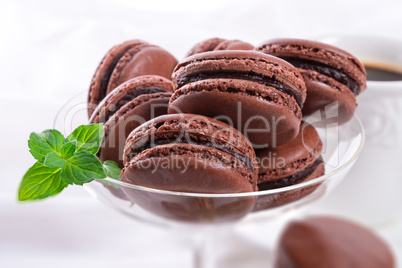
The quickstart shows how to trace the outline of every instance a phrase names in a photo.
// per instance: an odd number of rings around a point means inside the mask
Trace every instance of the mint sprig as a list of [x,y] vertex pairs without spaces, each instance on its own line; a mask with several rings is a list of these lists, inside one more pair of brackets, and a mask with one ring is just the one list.
[[117,180],[121,180],[120,176],[121,170],[118,166],[116,162],[108,160],[103,163],[103,169],[107,177],[109,177]]
[[104,135],[103,124],[92,124],[78,126],[66,139],[59,131],[53,129],[44,131],[40,133],[31,133],[28,143],[29,148],[32,155],[37,161],[24,175],[18,190],[18,201],[28,201],[44,199],[56,195],[69,185],[82,185],[97,179],[102,179],[107,176],[115,179],[120,180],[120,169],[114,161],[106,161],[102,164],[96,155],[102,142],[102,139]]

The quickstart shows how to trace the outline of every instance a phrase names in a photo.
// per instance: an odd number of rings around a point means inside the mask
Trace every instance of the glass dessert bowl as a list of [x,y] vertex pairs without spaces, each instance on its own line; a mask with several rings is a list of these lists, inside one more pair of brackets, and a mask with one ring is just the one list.
[[[326,169],[325,175],[309,181],[285,187],[269,190],[254,192],[230,194],[208,194],[177,192],[148,188],[127,183],[108,178],[101,180],[96,180],[92,183],[85,186],[90,193],[99,199],[125,214],[135,218],[151,222],[160,225],[168,226],[185,223],[207,225],[242,221],[244,217],[253,217],[259,214],[274,215],[303,206],[325,195],[341,181],[355,161],[362,147],[364,138],[361,124],[358,118],[354,117],[351,121],[338,127],[339,136],[333,138],[338,139],[339,144],[331,154],[325,153],[323,157]],[[321,138],[327,142],[327,149],[329,143],[335,142],[329,138],[323,136],[326,131],[322,129],[318,129]]]
[[[229,194],[209,194],[177,192],[148,188],[123,182],[110,178],[94,181],[84,186],[89,193],[114,209],[130,217],[146,224],[150,224],[189,235],[196,240],[195,255],[195,267],[214,267],[214,261],[210,254],[215,243],[211,242],[222,229],[226,232],[236,226],[244,224],[264,224],[303,207],[327,195],[345,176],[356,160],[364,144],[364,131],[360,120],[355,116],[348,122],[342,125],[328,124],[316,120],[318,133],[324,146],[321,156],[325,164],[325,175],[305,182],[285,187],[264,191]],[[55,123],[55,128],[69,132],[71,128],[77,125],[86,123],[85,94],[80,94],[65,105],[57,116]]]

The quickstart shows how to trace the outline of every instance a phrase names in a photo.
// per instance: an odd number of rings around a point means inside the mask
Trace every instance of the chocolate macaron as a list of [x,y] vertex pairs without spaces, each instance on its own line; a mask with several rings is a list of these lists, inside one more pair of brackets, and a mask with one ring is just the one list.
[[[258,183],[259,191],[270,190],[293,185],[311,180],[324,175],[325,171],[325,167],[322,159],[320,155],[323,145],[321,140],[317,132],[313,126],[302,122],[298,136],[288,143],[274,148],[268,148],[260,150],[256,150],[256,154],[259,168]],[[315,190],[320,185],[313,185],[306,188],[297,189],[273,195],[259,197],[255,204],[254,211],[274,207],[297,200],[305,196]]]
[[186,55],[187,57],[192,55],[204,52],[222,50],[253,50],[254,46],[246,42],[244,42],[240,40],[230,40],[218,38],[212,38],[205,40],[198,43],[192,47]]
[[[222,122],[199,115],[185,114],[173,114],[160,116],[141,125],[130,134],[126,142],[123,158],[125,166],[122,172],[122,181],[147,187],[175,191],[199,193],[228,193],[249,192],[257,190],[256,186],[258,170],[255,160],[255,153],[249,141],[237,130]],[[163,161],[170,162],[169,168],[165,168],[161,165]]]
[[173,85],[171,81],[165,78],[154,75],[140,76],[127,81],[116,88],[106,96],[102,102],[97,106],[90,119],[90,123],[104,123],[104,127],[105,135],[102,144],[98,153],[101,161],[110,160],[117,162],[120,168],[123,168],[123,151],[125,142],[127,137],[131,131],[143,123],[153,118],[167,113],[168,103],[173,90]]
[[259,190],[266,190],[289,186],[315,178],[324,174],[324,164],[321,158],[319,158],[323,145],[318,133],[312,125],[302,123],[300,129],[299,133],[296,138],[285,144],[274,148],[268,148],[256,151],[257,160],[259,164],[258,184]]
[[285,229],[279,241],[277,249],[276,263],[274,267],[279,268],[288,268],[292,267],[303,268],[321,267],[330,268],[355,268],[359,267],[370,268],[396,268],[396,263],[392,253],[388,245],[379,237],[368,228],[346,220],[338,218],[326,216],[315,216],[300,220],[291,222]]
[[100,63],[92,79],[88,97],[88,115],[90,117],[94,109],[105,96],[122,83],[132,78],[143,75],[158,75],[170,79],[172,71],[177,63],[176,58],[163,48],[140,40],[131,40],[115,46],[109,50]]
[[[160,116],[143,124],[132,132],[127,139],[123,157],[125,166],[121,174],[122,181],[128,183],[151,188],[178,192],[212,194],[241,193],[257,191],[257,179],[258,169],[253,148],[251,144],[241,133],[223,122],[199,115],[185,114],[173,114]],[[254,204],[255,197],[223,198],[154,194],[150,192],[139,191],[133,188],[123,187],[122,189],[131,200],[145,209],[158,215],[172,219],[191,221],[222,221],[239,218],[250,212]]]
[[364,66],[357,58],[345,51],[333,46],[315,41],[296,39],[273,39],[265,42],[255,50],[279,57],[287,61],[299,69],[305,81],[307,89],[307,98],[303,110],[303,115],[310,115],[319,110],[324,110],[331,105],[335,105],[334,107],[339,123],[343,123],[347,121],[352,117],[357,106],[356,100],[356,96],[366,89],[366,72]]
[[302,115],[301,111],[306,95],[305,85],[302,77],[298,70],[287,62],[275,57],[254,51],[226,50],[228,51],[214,51],[197,54],[189,57],[180,62],[175,68],[172,78],[175,85],[175,91],[170,101],[169,113],[190,113],[203,115],[224,121],[233,126],[240,131],[257,147],[276,146],[287,142],[295,137],[298,133]]

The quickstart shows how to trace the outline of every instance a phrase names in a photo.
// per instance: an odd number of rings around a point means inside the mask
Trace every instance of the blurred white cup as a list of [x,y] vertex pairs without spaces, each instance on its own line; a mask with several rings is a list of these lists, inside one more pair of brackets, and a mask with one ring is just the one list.
[[[402,79],[393,81],[375,81],[367,80],[367,90],[357,97],[358,106],[357,113],[365,128],[366,134],[366,143],[361,154],[343,182],[328,196],[316,205],[314,210],[329,212],[343,215],[371,225],[386,224],[402,216],[402,196],[401,192],[402,186]],[[355,56],[367,66],[373,66],[390,69],[402,73],[402,41],[370,36],[341,35],[318,38],[320,42],[328,43],[343,49]]]

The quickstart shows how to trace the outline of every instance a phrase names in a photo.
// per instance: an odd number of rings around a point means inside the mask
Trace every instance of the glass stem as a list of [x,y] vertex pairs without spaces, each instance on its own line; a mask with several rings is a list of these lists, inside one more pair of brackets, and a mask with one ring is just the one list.
[[194,261],[194,267],[197,268],[216,268],[215,257],[215,235],[217,235],[210,232],[200,232],[195,238]]

